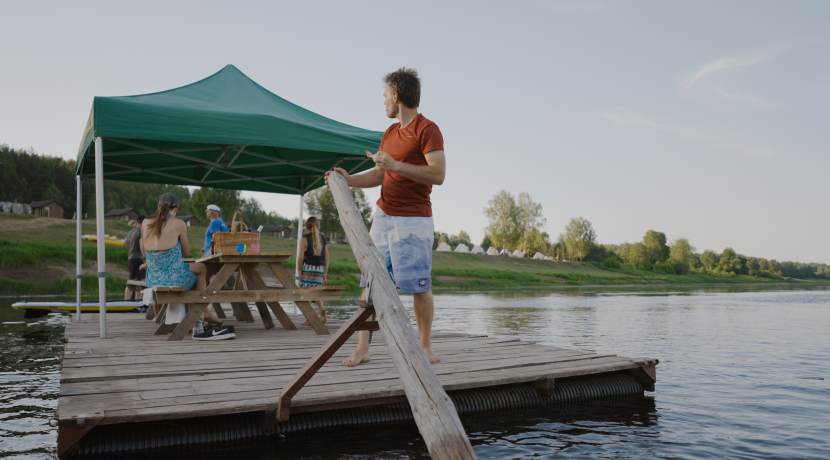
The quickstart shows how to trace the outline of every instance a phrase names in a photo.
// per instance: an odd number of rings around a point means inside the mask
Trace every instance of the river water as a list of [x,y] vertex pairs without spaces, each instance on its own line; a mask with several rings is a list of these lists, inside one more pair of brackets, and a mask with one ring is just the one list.
[[[435,331],[463,331],[633,357],[659,358],[657,391],[642,399],[584,404],[567,408],[463,418],[479,459],[580,458],[802,458],[827,459],[830,449],[830,290],[722,288],[670,290],[666,286],[659,290],[582,290],[437,293]],[[56,432],[46,424],[56,409],[64,317],[58,314],[20,324],[3,324],[0,331],[0,458],[55,458]],[[427,451],[414,424],[300,436],[255,446],[193,455],[179,453],[169,458],[319,459],[428,458]],[[9,310],[10,299],[0,299],[0,318],[4,322],[24,321],[21,313]],[[354,310],[345,303],[330,306],[331,316],[345,318]],[[411,308],[411,296],[403,299]]]

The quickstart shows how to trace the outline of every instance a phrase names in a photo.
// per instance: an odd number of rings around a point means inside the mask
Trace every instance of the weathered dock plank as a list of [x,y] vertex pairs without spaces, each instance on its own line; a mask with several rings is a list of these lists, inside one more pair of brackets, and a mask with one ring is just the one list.
[[[58,410],[58,418],[100,410],[106,413],[101,425],[206,416],[265,410],[278,402],[280,390],[328,339],[306,326],[291,332],[276,328],[265,330],[261,324],[227,320],[236,327],[237,339],[212,342],[191,341],[170,342],[163,336],[152,336],[157,325],[138,314],[108,315],[108,339],[99,338],[97,314],[84,314],[83,321],[67,324]],[[435,333],[432,347],[442,361],[431,366],[445,391],[536,381],[638,368],[638,364],[628,358],[523,342],[516,339],[457,333]],[[333,404],[351,403],[406,396],[381,330],[374,335],[371,361],[352,369],[340,365],[340,360],[348,356],[351,347],[343,347],[305,386],[293,399],[292,406],[299,412],[320,410]],[[344,322],[331,319],[325,326],[333,332]],[[296,325],[302,322],[302,316],[291,316]],[[254,317],[259,320],[258,311],[252,310]]]
[[[277,397],[279,385],[288,381],[325,341],[310,329],[295,331],[266,330],[235,321],[239,338],[231,341],[169,343],[149,333],[154,324],[131,314],[113,315],[110,328],[112,339],[97,339],[97,323],[94,315],[88,315],[83,322],[70,324],[67,328],[67,348],[62,371],[59,411],[79,411],[90,405],[105,406],[105,410],[131,410],[140,405],[144,414],[158,411],[158,419],[167,418],[163,412],[172,406],[198,406],[210,398],[211,403]],[[432,367],[445,389],[471,388],[547,378],[638,367],[629,359],[522,342],[515,339],[500,339],[460,334],[435,334],[434,349],[443,359]],[[378,346],[373,349],[372,361],[357,368],[345,368],[334,359],[323,367],[298,395],[294,403],[295,407],[354,399],[363,399],[404,394],[386,347]],[[331,321],[327,326],[334,331],[341,321]],[[376,346],[383,343],[382,332],[375,336]],[[348,350],[341,350],[335,356],[348,356]],[[112,423],[108,416],[103,423]]]

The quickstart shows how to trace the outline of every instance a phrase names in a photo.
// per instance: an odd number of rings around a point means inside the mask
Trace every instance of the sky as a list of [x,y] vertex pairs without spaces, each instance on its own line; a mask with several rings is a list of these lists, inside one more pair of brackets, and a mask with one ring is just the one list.
[[[465,229],[478,244],[488,223],[482,209],[497,191],[526,192],[543,207],[547,231],[555,241],[570,219],[581,215],[592,222],[600,243],[638,242],[649,229],[664,232],[670,241],[685,236],[699,252],[731,247],[741,254],[778,260],[830,263],[827,179],[830,174],[830,2],[704,1],[526,1],[502,2],[212,2],[0,2],[4,38],[0,43],[0,143],[69,159],[75,156],[94,97],[150,93],[190,84],[232,64],[261,85],[288,100],[324,116],[362,128],[383,131],[391,124],[383,108],[383,75],[402,66],[417,68],[422,78],[421,112],[440,127],[445,141],[448,177],[431,193],[436,230],[454,234]],[[295,218],[300,204],[296,196],[245,192],[261,201],[265,208]],[[366,196],[376,202],[380,189],[369,189]]]

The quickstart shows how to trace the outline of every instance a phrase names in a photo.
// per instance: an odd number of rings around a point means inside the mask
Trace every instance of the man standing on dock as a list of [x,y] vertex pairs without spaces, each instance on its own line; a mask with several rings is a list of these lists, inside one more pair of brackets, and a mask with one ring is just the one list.
[[[374,154],[367,151],[367,156],[374,161],[376,167],[364,174],[351,176],[341,168],[335,168],[346,180],[349,187],[366,188],[382,186],[370,233],[371,238],[383,257],[400,293],[412,293],[421,346],[431,363],[437,363],[440,359],[432,352],[430,339],[434,307],[431,289],[431,269],[434,232],[430,196],[433,185],[441,185],[444,181],[446,168],[442,134],[437,126],[418,112],[420,97],[420,79],[416,70],[403,67],[385,76],[384,102],[387,116],[399,120],[387,129],[382,138],[379,151]],[[370,360],[367,331],[359,331],[359,345],[349,358],[343,361],[343,365],[351,367]]]

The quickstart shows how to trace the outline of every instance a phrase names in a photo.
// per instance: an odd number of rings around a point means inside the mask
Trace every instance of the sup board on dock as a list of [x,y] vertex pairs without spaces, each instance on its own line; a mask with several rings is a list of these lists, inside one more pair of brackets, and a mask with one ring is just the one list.
[[[32,302],[19,302],[12,304],[12,308],[25,311],[24,318],[36,318],[45,316],[52,312],[75,312],[77,307],[76,303],[72,302],[51,302],[36,301]],[[106,312],[132,312],[143,306],[143,301],[108,300],[106,303]],[[81,312],[99,312],[99,301],[81,302]]]

